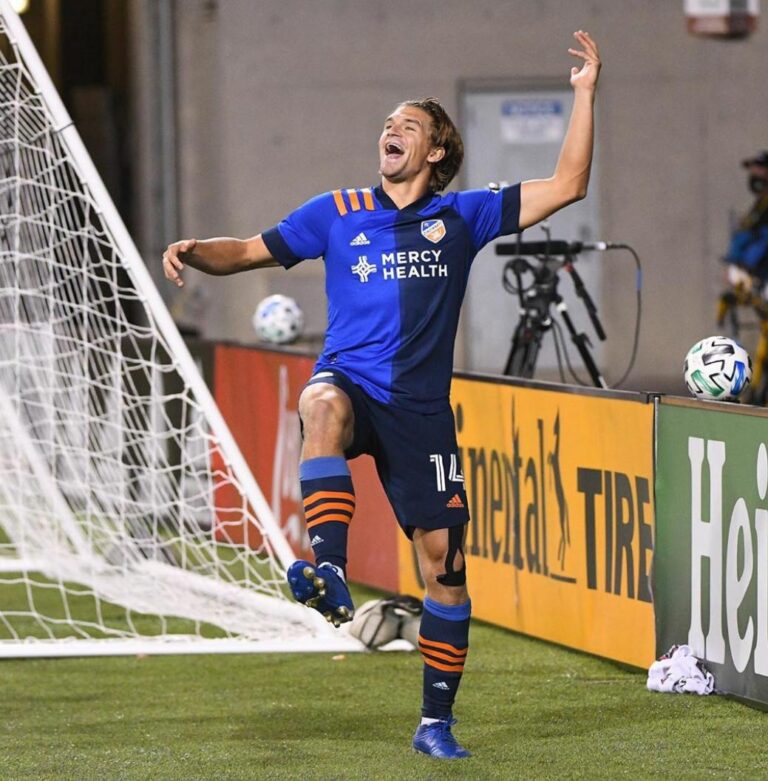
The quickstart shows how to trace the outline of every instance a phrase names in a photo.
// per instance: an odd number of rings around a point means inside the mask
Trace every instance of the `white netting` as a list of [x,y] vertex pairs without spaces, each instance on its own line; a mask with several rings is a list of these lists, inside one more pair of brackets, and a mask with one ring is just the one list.
[[[197,398],[147,300],[144,278],[137,279],[92,193],[31,73],[29,50],[19,53],[17,23],[0,17],[0,646],[30,640],[195,637],[224,637],[257,640],[304,638],[313,613],[286,601],[282,588],[282,569],[273,551],[276,542],[266,518],[257,518],[241,479],[209,420],[208,399]],[[18,41],[9,41],[9,24]]]

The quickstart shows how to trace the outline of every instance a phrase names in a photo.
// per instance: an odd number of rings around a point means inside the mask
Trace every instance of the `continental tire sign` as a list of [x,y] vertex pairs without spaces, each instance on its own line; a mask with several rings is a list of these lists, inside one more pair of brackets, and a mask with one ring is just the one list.
[[[638,666],[647,666],[654,658],[654,632],[649,579],[653,552],[653,408],[636,397],[612,398],[536,389],[465,379],[454,379],[452,401],[456,416],[461,459],[472,519],[467,540],[468,576],[475,617],[530,635]],[[401,590],[412,591],[417,587],[412,556],[406,543],[401,546]]]
[[675,643],[689,643],[713,672],[718,690],[768,704],[768,416],[729,405],[714,404],[682,405],[671,403],[660,404],[658,432],[657,513],[658,550],[654,580],[658,600],[656,607],[659,650]]

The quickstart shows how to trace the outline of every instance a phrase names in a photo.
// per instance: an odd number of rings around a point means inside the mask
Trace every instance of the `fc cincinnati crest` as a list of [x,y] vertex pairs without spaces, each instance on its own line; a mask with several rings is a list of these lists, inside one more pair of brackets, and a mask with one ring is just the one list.
[[442,220],[438,219],[434,220],[426,220],[421,222],[421,234],[428,240],[433,243],[438,243],[446,234],[446,229]]

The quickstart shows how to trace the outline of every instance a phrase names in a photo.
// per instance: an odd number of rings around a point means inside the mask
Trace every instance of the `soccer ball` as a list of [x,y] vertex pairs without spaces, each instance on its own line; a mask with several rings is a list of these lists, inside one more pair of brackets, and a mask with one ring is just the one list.
[[356,610],[349,629],[350,634],[358,639],[370,649],[378,648],[398,638],[405,639],[417,649],[419,628],[423,605],[420,599],[406,595],[398,595],[385,599],[375,599],[364,603]]
[[691,348],[686,356],[684,367],[686,385],[691,394],[701,399],[731,401],[737,399],[750,383],[752,376],[752,364],[750,356],[742,346],[732,339],[724,336],[711,336],[698,342]]
[[280,294],[274,294],[264,299],[258,304],[252,319],[252,323],[258,337],[262,341],[278,344],[284,344],[292,342],[301,335],[304,325],[304,319],[303,312],[294,299]]

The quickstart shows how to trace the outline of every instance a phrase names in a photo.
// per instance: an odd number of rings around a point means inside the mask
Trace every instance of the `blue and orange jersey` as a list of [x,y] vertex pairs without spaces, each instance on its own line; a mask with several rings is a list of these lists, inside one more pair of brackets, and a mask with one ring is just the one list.
[[378,401],[422,412],[441,410],[448,404],[454,347],[460,311],[472,262],[480,249],[492,239],[519,231],[520,184],[497,191],[478,190],[441,194],[431,192],[400,210],[381,187],[337,190],[314,197],[262,235],[271,255],[288,269],[304,259],[325,258],[328,324],[323,351],[316,365],[316,371],[336,367]]

